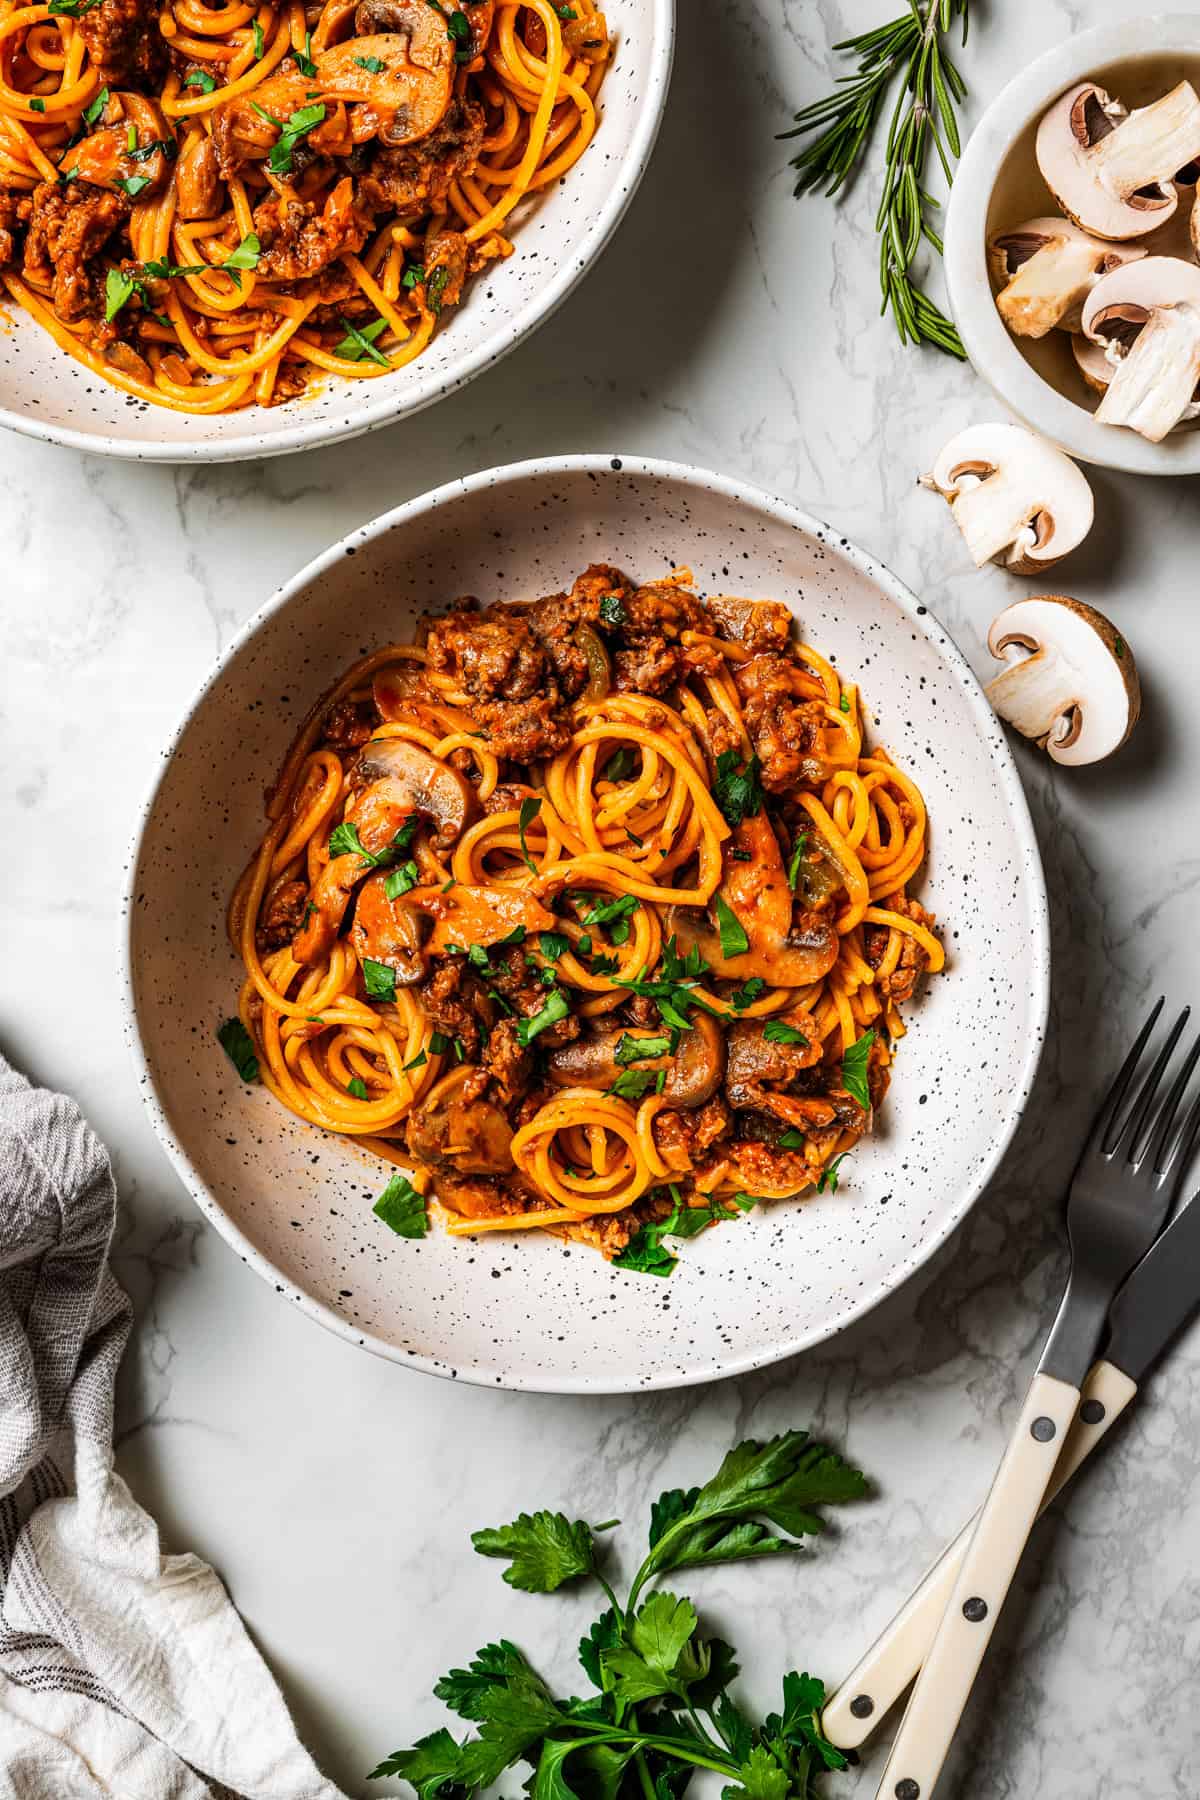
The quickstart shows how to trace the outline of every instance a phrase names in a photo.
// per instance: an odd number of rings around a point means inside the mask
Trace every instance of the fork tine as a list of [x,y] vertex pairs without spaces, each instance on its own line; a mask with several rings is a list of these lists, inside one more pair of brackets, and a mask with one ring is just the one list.
[[[1161,1173],[1167,1172],[1174,1154],[1164,1162],[1172,1135],[1179,1106],[1183,1100],[1200,1054],[1200,1036],[1198,1036],[1187,1056],[1155,1123],[1153,1155],[1155,1168]],[[1185,1134],[1196,1110],[1194,1106],[1179,1136]]]
[[1159,1171],[1165,1177],[1182,1158],[1184,1170],[1200,1138],[1200,1093],[1193,1102]]
[[1162,1077],[1169,1063],[1190,1014],[1190,1008],[1185,1008],[1174,1023],[1137,1096],[1123,1122],[1119,1127],[1110,1152],[1114,1156],[1123,1145],[1128,1145],[1128,1159],[1132,1164],[1138,1162],[1138,1152],[1143,1143],[1145,1127]]
[[1116,1114],[1123,1101],[1131,1079],[1164,1005],[1164,997],[1160,996],[1156,1002],[1112,1084],[1099,1111],[1091,1136],[1091,1144],[1105,1150],[1105,1142]]

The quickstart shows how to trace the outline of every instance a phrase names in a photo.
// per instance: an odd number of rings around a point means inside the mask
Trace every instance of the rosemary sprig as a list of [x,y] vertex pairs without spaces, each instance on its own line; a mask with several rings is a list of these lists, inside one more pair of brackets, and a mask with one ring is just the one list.
[[912,265],[923,241],[940,254],[943,243],[932,218],[939,205],[923,184],[931,145],[948,183],[961,148],[954,108],[965,97],[966,87],[945,46],[944,37],[960,17],[965,45],[970,0],[908,0],[908,8],[899,18],[834,46],[859,58],[857,74],[839,77],[835,91],[798,112],[785,139],[818,133],[793,159],[797,197],[818,189],[835,198],[861,164],[888,91],[898,74],[902,78],[887,134],[883,191],[875,222],[880,242],[881,311],[891,311],[902,342],[929,343],[961,360],[965,354],[956,328],[913,278]]

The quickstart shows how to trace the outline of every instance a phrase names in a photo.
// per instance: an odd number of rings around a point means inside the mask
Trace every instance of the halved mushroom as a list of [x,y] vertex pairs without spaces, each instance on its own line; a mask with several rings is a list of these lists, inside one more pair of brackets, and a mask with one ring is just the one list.
[[365,881],[358,895],[350,938],[361,963],[365,958],[384,965],[393,970],[398,985],[412,985],[423,980],[428,970],[428,960],[421,942],[421,921],[414,909],[406,904],[403,896],[391,900],[386,893],[388,871],[379,871]]
[[1094,505],[1090,486],[1080,470],[1061,450],[1020,426],[997,422],[967,428],[945,444],[929,474],[920,476],[920,484],[940,493],[948,502],[977,567],[993,559],[1015,574],[1035,574],[1053,565],[1084,541],[1093,521]]
[[477,1074],[473,1067],[466,1063],[443,1077],[409,1116],[406,1135],[409,1149],[421,1162],[470,1176],[509,1172],[512,1168],[511,1150],[512,1128],[502,1110],[484,1098],[464,1099],[463,1086]]
[[[360,111],[370,110],[375,131],[384,143],[397,148],[425,137],[440,124],[451,102],[455,69],[455,42],[448,34],[444,13],[424,0],[386,0],[386,29],[353,37],[320,53],[315,59],[317,70],[315,84],[324,98],[359,104]],[[352,126],[355,142],[366,141],[361,118]],[[379,0],[365,0],[356,13],[356,22],[366,7]]]
[[988,647],[996,658],[1008,658],[1009,665],[985,690],[996,712],[1025,736],[1038,742],[1056,762],[1071,765],[1091,764],[1115,752],[1128,737],[1140,714],[1140,686],[1135,661],[1129,646],[1108,619],[1088,605],[1064,596],[1044,595],[1015,603],[994,620],[988,632]]
[[[664,1100],[672,1107],[690,1109],[703,1105],[713,1096],[725,1074],[725,1039],[720,1027],[709,1014],[697,1010],[691,1014],[692,1029],[683,1035],[676,1054],[637,1062],[636,1068],[652,1074],[665,1069],[666,1078],[662,1092]],[[637,1037],[640,1033],[616,1027],[604,1027],[552,1051],[546,1063],[549,1078],[558,1086],[612,1087],[622,1070],[615,1057],[617,1047],[624,1036]]]
[[1077,332],[1083,302],[1100,275],[1124,262],[1145,256],[1144,248],[1116,246],[1095,237],[1066,219],[1043,217],[992,234],[988,242],[988,264],[997,292],[995,306],[1014,335],[1040,339],[1055,327]]
[[557,923],[555,917],[532,896],[514,887],[458,884],[445,897],[439,892],[430,905],[437,907],[438,915],[429,939],[429,950],[436,954],[445,954],[450,944],[463,948],[473,945],[489,948],[512,938],[515,930],[529,935],[543,930],[552,931]]
[[1036,133],[1036,157],[1041,174],[1065,213],[1081,227],[1109,241],[1137,238],[1167,222],[1179,204],[1174,176],[1200,154],[1200,98],[1186,80],[1152,104],[1130,112],[1095,83],[1087,80],[1065,93],[1045,114]]
[[475,812],[475,792],[464,776],[420,746],[400,737],[371,739],[360,752],[356,773],[366,785],[347,809],[346,818],[357,826],[364,848],[376,855],[390,845],[397,831],[414,813],[435,823],[434,843],[444,850],[454,844]]
[[1096,418],[1101,423],[1127,426],[1156,443],[1184,420],[1198,416],[1193,398],[1200,378],[1200,268],[1177,257],[1154,256],[1104,276],[1093,289],[1083,308],[1082,323],[1085,337],[1102,348],[1112,371]]
[[[727,842],[723,876],[718,893],[731,910],[749,941],[748,951],[728,957],[722,949],[719,933],[691,908],[678,906],[668,909],[665,932],[676,937],[681,954],[695,947],[716,976],[741,981],[757,975],[775,985],[803,987],[823,978],[838,957],[837,931],[829,920],[815,913],[806,914],[801,925],[793,923],[794,896],[787,880],[778,840],[764,812],[742,819]],[[747,860],[734,859],[739,850]]]

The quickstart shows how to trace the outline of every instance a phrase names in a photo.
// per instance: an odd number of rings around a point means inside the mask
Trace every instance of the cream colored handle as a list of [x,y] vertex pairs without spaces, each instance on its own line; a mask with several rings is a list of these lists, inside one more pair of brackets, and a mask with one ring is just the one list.
[[[864,1742],[919,1672],[945,1611],[975,1525],[973,1518],[928,1572],[923,1581],[832,1696],[824,1710],[822,1723],[825,1736],[839,1749],[856,1749]],[[1116,1366],[1102,1361],[1094,1366],[1082,1391],[1081,1403],[1055,1467],[1043,1505],[1047,1507],[1136,1395],[1137,1385]]]
[[965,1552],[950,1598],[912,1693],[878,1789],[878,1800],[930,1800],[1026,1543],[1040,1509],[1081,1395],[1077,1388],[1040,1372],[1033,1380],[1014,1431]]

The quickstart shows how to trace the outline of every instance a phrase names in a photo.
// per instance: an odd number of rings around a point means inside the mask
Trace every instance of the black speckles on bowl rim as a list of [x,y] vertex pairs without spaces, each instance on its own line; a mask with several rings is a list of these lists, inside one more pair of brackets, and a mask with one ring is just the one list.
[[[801,1351],[843,1329],[914,1273],[968,1212],[1011,1138],[1036,1073],[1049,1000],[1049,930],[1040,860],[1019,780],[999,724],[966,664],[935,618],[879,564],[787,503],[717,475],[635,456],[576,456],[512,465],[453,482],[352,533],[295,577],[242,630],[205,683],[163,756],[131,859],[121,956],[125,1026],[150,1118],[185,1186],[236,1251],[282,1294],[345,1339],[409,1366],[474,1382],[547,1391],[616,1391],[675,1386],[743,1372]],[[546,1239],[454,1241],[437,1231],[418,1245],[391,1237],[369,1209],[387,1171],[364,1153],[295,1121],[261,1089],[244,1089],[214,1042],[215,1025],[231,1010],[241,971],[222,936],[226,895],[261,832],[261,792],[307,706],[342,667],[371,645],[403,637],[419,611],[465,592],[506,599],[563,588],[589,560],[616,561],[644,580],[672,564],[691,563],[700,588],[788,600],[814,643],[860,677],[876,742],[884,742],[924,787],[931,814],[930,861],[916,894],[941,917],[949,966],[906,1010],[908,1028],[877,1134],[857,1152],[838,1193],[765,1208],[689,1243],[669,1281],[620,1274],[591,1252]]]
[[23,434],[97,454],[154,462],[218,462],[289,454],[364,434],[421,411],[493,366],[556,311],[607,244],[624,214],[649,161],[665,107],[673,57],[676,0],[609,0],[608,15],[617,46],[598,98],[599,128],[586,154],[561,180],[517,209],[512,236],[515,252],[475,281],[461,306],[412,365],[366,381],[330,380],[286,405],[213,415],[179,413],[143,402],[104,381],[58,349],[48,334],[14,304],[8,329],[0,330],[0,425]]

